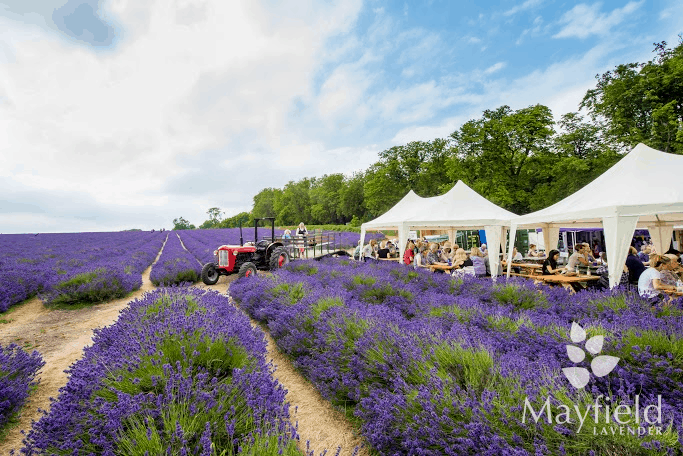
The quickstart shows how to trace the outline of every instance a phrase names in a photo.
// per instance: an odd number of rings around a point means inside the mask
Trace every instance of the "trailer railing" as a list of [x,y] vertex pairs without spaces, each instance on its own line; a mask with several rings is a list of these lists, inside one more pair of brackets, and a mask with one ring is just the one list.
[[[283,243],[289,254],[291,259],[308,259],[342,250],[341,238],[336,232],[323,232],[319,230],[311,231],[307,236],[294,236],[290,238],[286,238],[277,235],[276,240]],[[270,240],[269,236],[262,239]]]

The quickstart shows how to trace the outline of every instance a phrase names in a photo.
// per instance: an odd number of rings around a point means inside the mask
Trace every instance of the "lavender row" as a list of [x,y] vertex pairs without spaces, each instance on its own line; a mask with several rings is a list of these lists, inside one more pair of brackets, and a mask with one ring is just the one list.
[[[683,313],[679,303],[667,309],[655,309],[627,291],[569,294],[563,289],[541,289],[520,280],[496,283],[482,279],[461,280],[391,264],[367,264],[347,261],[295,262],[269,279],[264,277],[237,281],[231,287],[231,294],[254,318],[267,323],[278,344],[328,399],[361,419],[363,433],[379,454],[587,454],[590,448],[601,453],[616,448],[631,454],[666,454],[680,450],[683,399],[679,386],[683,379],[680,353],[683,349]],[[632,406],[637,393],[642,406],[655,405],[661,394],[663,420],[675,424],[661,436],[593,435],[590,428],[577,434],[575,423],[562,425],[522,420],[525,398],[538,410],[548,396],[554,405],[585,407],[601,397],[611,397],[616,403]],[[571,387],[560,370],[573,365],[567,357],[571,321],[579,322],[592,335],[603,334],[608,339],[601,353],[621,358],[612,375],[600,378],[593,376],[585,390]],[[591,368],[587,359],[575,366]]]
[[211,291],[182,288],[162,288],[130,303],[114,325],[96,331],[93,345],[86,348],[84,356],[69,369],[70,379],[51,408],[33,427],[26,439],[22,452],[27,455],[46,454],[68,455],[75,454],[193,454],[209,456],[219,454],[298,455],[295,430],[289,422],[288,406],[284,400],[286,391],[273,378],[265,357],[266,347],[262,332],[252,328],[247,317],[229,304],[227,297]]
[[114,233],[88,233],[21,235],[0,235],[0,312],[6,311],[10,306],[41,293],[49,302],[59,301],[71,302],[73,297],[89,300],[107,299],[121,295],[140,286],[141,282],[140,274],[155,258],[165,237],[164,233],[134,232]]
[[36,386],[35,376],[45,363],[37,350],[29,354],[13,343],[5,347],[0,345],[0,435],[2,430],[8,423],[10,419],[18,413],[28,397],[31,389]]
[[193,255],[184,249],[176,232],[170,232],[159,259],[151,269],[150,279],[154,285],[171,285],[185,283],[193,283],[200,279],[201,273],[201,266]]

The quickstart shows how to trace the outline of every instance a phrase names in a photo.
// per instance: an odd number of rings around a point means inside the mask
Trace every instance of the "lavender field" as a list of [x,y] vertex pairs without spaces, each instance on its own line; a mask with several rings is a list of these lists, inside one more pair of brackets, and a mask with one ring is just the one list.
[[[0,314],[13,305],[37,295],[47,304],[95,303],[122,297],[141,286],[141,272],[152,264],[168,235],[170,243],[163,255],[162,264],[153,271],[152,280],[156,283],[177,283],[197,280],[200,269],[197,262],[204,264],[213,260],[213,251],[219,246],[225,244],[239,244],[239,228],[228,229],[198,230],[171,232],[134,232],[0,235]],[[356,245],[359,238],[358,233],[338,233],[339,249]],[[253,241],[253,229],[243,228],[244,242]],[[270,236],[270,229],[259,228],[259,238]],[[180,246],[179,235],[187,251]],[[282,230],[276,230],[276,235],[282,235]]]
[[48,304],[67,304],[77,302],[97,302],[122,296],[141,286],[141,272],[153,262],[162,245],[167,233],[133,232],[116,232],[112,233],[92,233],[0,235],[0,312],[4,312],[11,306],[38,294]]
[[33,427],[27,436],[22,454],[31,455],[43,454],[66,455],[81,454],[172,455],[301,455],[296,446],[296,430],[289,421],[288,405],[284,401],[285,391],[272,376],[265,357],[266,347],[262,332],[251,328],[248,317],[229,304],[227,297],[216,292],[189,288],[160,288],[131,303],[122,313],[114,325],[96,331],[92,346],[86,347],[84,356],[71,367],[68,383],[50,409]]
[[[267,325],[276,342],[325,397],[358,421],[364,436],[378,454],[452,455],[469,454],[511,455],[625,455],[680,454],[683,429],[683,303],[680,299],[669,308],[655,308],[628,291],[569,293],[561,288],[540,288],[521,280],[459,279],[393,264],[362,263],[344,260],[294,262],[270,277],[244,278],[232,284],[229,293],[254,318]],[[585,369],[587,384],[577,387],[569,381],[570,374]],[[607,375],[602,361],[609,363]]]
[[35,378],[37,373],[45,363],[39,353],[35,351],[29,354],[16,344],[10,344],[4,347],[0,344],[0,437],[5,428],[21,409],[29,395],[30,391],[36,384]]

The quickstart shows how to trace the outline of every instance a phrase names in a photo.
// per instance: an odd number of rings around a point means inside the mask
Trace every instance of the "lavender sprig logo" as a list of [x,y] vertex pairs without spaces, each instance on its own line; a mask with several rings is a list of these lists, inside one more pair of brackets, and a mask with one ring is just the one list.
[[[591,367],[593,374],[597,377],[602,377],[608,375],[616,366],[620,358],[607,355],[594,356],[591,362]],[[590,380],[590,373],[588,369],[581,367],[574,366],[561,369],[564,374],[572,385],[578,389],[584,388]],[[586,340],[585,349],[593,355],[597,355],[601,352],[605,336],[599,335]],[[579,363],[583,361],[586,355],[583,349],[574,345],[567,344],[566,347],[569,359],[574,363]],[[586,338],[586,331],[577,323],[573,321],[570,332],[571,341],[577,344],[583,342]]]

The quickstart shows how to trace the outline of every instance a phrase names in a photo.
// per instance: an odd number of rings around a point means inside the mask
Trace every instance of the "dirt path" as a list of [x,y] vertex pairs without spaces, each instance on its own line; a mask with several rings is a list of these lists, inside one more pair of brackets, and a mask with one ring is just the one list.
[[[76,310],[50,310],[44,307],[39,299],[35,298],[25,303],[9,315],[10,323],[0,326],[0,344],[6,345],[12,342],[40,352],[46,364],[38,375],[40,382],[35,392],[31,395],[23,409],[18,425],[11,429],[4,441],[0,442],[0,455],[7,455],[11,449],[19,450],[22,445],[22,430],[28,432],[33,421],[39,419],[42,414],[40,410],[49,410],[51,396],[57,398],[60,388],[66,385],[68,375],[63,371],[80,358],[85,347],[91,344],[94,329],[112,324],[117,319],[120,312],[131,301],[140,297],[146,292],[155,289],[149,278],[152,265],[142,273],[142,287],[124,298]],[[154,262],[158,260],[163,250],[163,245]]]
[[[31,299],[3,316],[9,323],[0,325],[0,344],[16,343],[30,349],[35,349],[41,353],[46,364],[38,375],[40,383],[25,405],[18,425],[11,429],[4,441],[0,442],[0,455],[7,455],[12,448],[17,451],[22,447],[23,431],[28,432],[33,421],[39,419],[43,410],[49,410],[51,396],[56,398],[61,387],[65,386],[68,378],[64,372],[69,366],[82,357],[83,349],[91,344],[94,329],[112,324],[129,302],[156,288],[149,279],[151,266],[142,273],[143,284],[141,288],[124,298],[77,310],[48,310],[38,298]],[[331,455],[341,446],[341,456],[351,455],[355,447],[360,446],[362,441],[342,413],[334,409],[330,403],[321,397],[315,387],[297,372],[276,346],[269,334],[265,333],[267,343],[268,357],[276,369],[274,376],[287,390],[286,400],[290,403],[291,420],[298,423],[301,450],[306,450],[306,442],[310,441],[310,448],[320,455],[326,448]],[[215,290],[227,295],[230,284],[237,276],[220,276],[217,285],[207,286],[200,282],[195,287]],[[359,456],[368,455],[367,451],[361,449]],[[154,262],[159,260],[163,246]],[[258,324],[252,320],[253,327]]]

